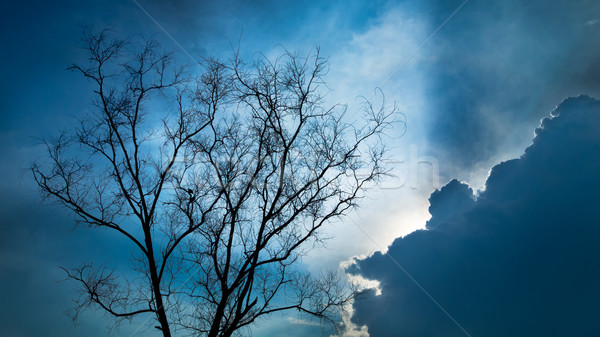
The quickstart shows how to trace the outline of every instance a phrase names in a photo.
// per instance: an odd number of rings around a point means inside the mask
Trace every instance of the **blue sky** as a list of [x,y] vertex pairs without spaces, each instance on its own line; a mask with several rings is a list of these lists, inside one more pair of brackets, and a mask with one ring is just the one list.
[[[107,325],[99,313],[88,312],[73,331],[65,312],[71,305],[72,284],[59,282],[64,276],[57,266],[76,265],[85,258],[116,259],[126,248],[125,243],[107,233],[73,229],[73,218],[59,208],[41,205],[30,175],[22,170],[42,154],[36,137],[51,135],[71,125],[73,118],[89,108],[89,88],[80,77],[64,69],[80,58],[80,25],[109,26],[124,36],[153,34],[183,62],[190,62],[188,56],[164,33],[163,29],[192,56],[207,54],[227,57],[238,40],[243,54],[251,58],[254,52],[276,53],[279,45],[306,53],[318,45],[330,61],[328,103],[347,102],[350,111],[358,107],[358,96],[370,97],[381,86],[388,102],[396,102],[406,117],[406,130],[393,130],[389,139],[397,177],[385,181],[381,189],[374,191],[348,222],[331,225],[329,245],[304,258],[309,270],[334,267],[356,255],[362,259],[360,264],[369,278],[385,280],[388,275],[378,270],[376,258],[367,256],[392,244],[397,237],[424,227],[430,215],[430,193],[454,178],[468,183],[473,190],[484,189],[489,170],[502,161],[519,157],[532,142],[534,128],[565,98],[582,94],[600,98],[600,4],[596,1],[454,1],[224,1],[136,1],[152,18],[133,1],[69,1],[2,4],[1,66],[0,134],[1,172],[0,277],[2,295],[11,306],[3,306],[1,318],[10,336],[30,336],[42,333],[51,336],[105,336]],[[321,333],[319,329],[284,316],[271,322],[262,322],[255,333],[278,336],[284,331]],[[441,177],[436,185],[428,165],[419,165],[412,174],[410,165],[420,158],[435,159]],[[366,315],[369,301],[356,305],[356,324],[386,324]],[[116,336],[129,336],[140,323],[122,325]],[[390,313],[403,312],[395,297],[386,297]],[[373,336],[385,336],[386,327],[368,327]],[[434,254],[427,247],[405,254],[411,256]],[[435,290],[438,278],[423,275]],[[384,283],[382,296],[394,291]],[[456,309],[468,316],[470,311],[460,307]],[[543,167],[550,165],[545,161],[534,164]],[[587,200],[599,200],[592,193]],[[460,10],[443,24],[459,6]],[[571,174],[568,164],[562,171]],[[507,202],[499,197],[493,202]]]

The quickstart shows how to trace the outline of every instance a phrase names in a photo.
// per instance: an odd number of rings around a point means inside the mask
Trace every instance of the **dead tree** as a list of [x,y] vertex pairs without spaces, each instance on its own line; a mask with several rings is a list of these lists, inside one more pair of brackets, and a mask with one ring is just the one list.
[[[95,306],[122,320],[146,313],[153,314],[163,335],[170,336],[177,327],[201,336],[229,336],[264,316],[283,310],[296,310],[334,323],[338,310],[354,296],[353,290],[333,273],[311,275],[297,268],[299,258],[321,240],[321,229],[356,206],[366,187],[386,173],[381,165],[385,152],[380,138],[395,110],[365,104],[364,118],[357,127],[344,121],[345,107],[338,105],[325,108],[322,93],[327,63],[318,53],[304,57],[285,51],[275,61],[261,55],[247,65],[236,54],[232,60],[202,59],[200,75],[195,77],[172,64],[172,58],[154,41],[137,44],[109,38],[107,31],[86,36],[88,63],[69,68],[89,79],[93,85],[94,109],[80,119],[77,128],[45,141],[48,157],[32,165],[33,175],[45,197],[70,209],[80,222],[91,227],[116,231],[129,240],[136,257],[127,273],[89,264],[66,270],[69,277],[80,282],[82,294],[78,309]],[[131,277],[135,272],[144,277]]]

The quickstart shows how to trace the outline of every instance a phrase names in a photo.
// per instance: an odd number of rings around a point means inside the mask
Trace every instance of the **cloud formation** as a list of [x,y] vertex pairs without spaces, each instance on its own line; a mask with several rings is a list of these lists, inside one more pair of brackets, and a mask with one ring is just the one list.
[[463,336],[467,335],[391,260],[397,261],[471,336],[589,336],[597,332],[597,314],[600,309],[600,271],[597,266],[600,255],[600,220],[598,213],[600,182],[597,175],[600,171],[600,102],[587,96],[565,99],[536,130],[533,143],[520,158],[503,162],[492,169],[486,183],[486,189],[476,196],[467,184],[454,180],[430,196],[430,218],[426,229],[395,240],[386,253],[377,252],[366,259],[357,259],[348,271],[352,274],[380,281],[381,296],[371,292],[355,303],[353,321],[359,325],[367,324],[370,336]]

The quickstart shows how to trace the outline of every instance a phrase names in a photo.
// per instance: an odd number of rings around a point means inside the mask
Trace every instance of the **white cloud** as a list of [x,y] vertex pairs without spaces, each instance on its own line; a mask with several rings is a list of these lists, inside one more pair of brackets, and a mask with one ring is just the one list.
[[321,324],[317,322],[316,322],[289,316],[291,317],[289,317],[286,318],[287,321],[292,324],[297,325],[316,326],[321,326]]
[[329,337],[371,337],[368,331],[368,327],[365,325],[359,326],[352,322],[351,320],[354,310],[351,302],[345,309],[342,313],[342,321],[341,325],[342,331],[341,335],[338,336],[332,335]]

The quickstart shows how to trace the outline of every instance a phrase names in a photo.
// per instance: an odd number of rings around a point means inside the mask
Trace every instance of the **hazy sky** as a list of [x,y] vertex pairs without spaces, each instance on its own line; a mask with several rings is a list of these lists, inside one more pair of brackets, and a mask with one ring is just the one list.
[[[534,128],[566,97],[583,94],[600,98],[600,3],[596,1],[517,1],[438,0],[386,1],[157,1],[140,0],[134,1],[73,1],[6,3],[1,4],[2,46],[0,76],[0,152],[2,156],[0,189],[0,294],[4,300],[0,315],[6,335],[105,336],[107,324],[99,313],[91,312],[82,317],[80,326],[73,328],[64,312],[70,308],[74,284],[59,282],[64,276],[58,266],[73,266],[88,258],[110,259],[126,251],[125,244],[108,233],[73,228],[73,217],[58,208],[42,205],[29,173],[22,171],[43,152],[36,137],[52,135],[72,125],[73,118],[89,108],[89,89],[82,78],[64,69],[81,58],[81,25],[107,26],[123,36],[155,34],[182,62],[191,63],[190,58],[205,54],[227,57],[238,41],[243,54],[250,57],[256,52],[275,54],[279,45],[305,53],[318,46],[330,62],[328,103],[348,103],[350,112],[359,108],[359,96],[371,97],[380,87],[388,102],[396,102],[406,117],[406,129],[391,130],[389,140],[396,175],[383,183],[347,221],[331,227],[329,245],[303,260],[311,271],[334,266],[359,255],[363,276],[381,280],[396,278],[379,270],[377,257],[365,257],[392,244],[411,246],[415,238],[402,245],[393,239],[424,226],[429,216],[429,194],[454,178],[469,184],[473,191],[483,188],[490,169],[503,160],[519,157],[532,142]],[[356,305],[356,323],[368,325],[372,336],[389,336],[397,327],[367,314],[373,301],[383,300],[390,315],[411,311],[393,292],[401,288],[382,283],[382,297],[374,297]],[[321,334],[321,330],[290,315],[260,324],[255,331],[258,335]],[[440,251],[425,246],[406,253],[402,261],[415,261]],[[139,321],[116,330],[116,336],[129,336],[139,325]],[[423,278],[441,293],[448,290],[437,285],[438,278],[423,273]],[[455,183],[442,191],[461,190],[454,198],[462,198],[468,187]],[[416,323],[406,335],[432,335]],[[439,169],[439,184],[432,177],[430,165],[418,161],[433,162]],[[463,238],[453,237],[448,249],[455,253]],[[432,309],[419,306],[425,326]],[[550,154],[531,165],[547,168]],[[499,193],[492,202],[503,203],[514,200]],[[470,309],[457,306],[457,310],[471,322]],[[485,214],[485,207],[477,204],[475,214]],[[598,147],[589,147],[587,155],[597,154]],[[492,335],[477,327],[478,335]],[[590,118],[591,125],[600,128],[596,119]],[[451,229],[464,228],[459,220]],[[497,285],[492,291],[510,291]],[[477,254],[467,248],[461,254]],[[386,265],[391,274],[399,270]],[[532,230],[513,235],[531,235]],[[520,184],[517,176],[510,184]],[[591,194],[587,201],[599,199]],[[569,164],[561,172],[569,173]],[[439,245],[435,238],[429,245]]]

